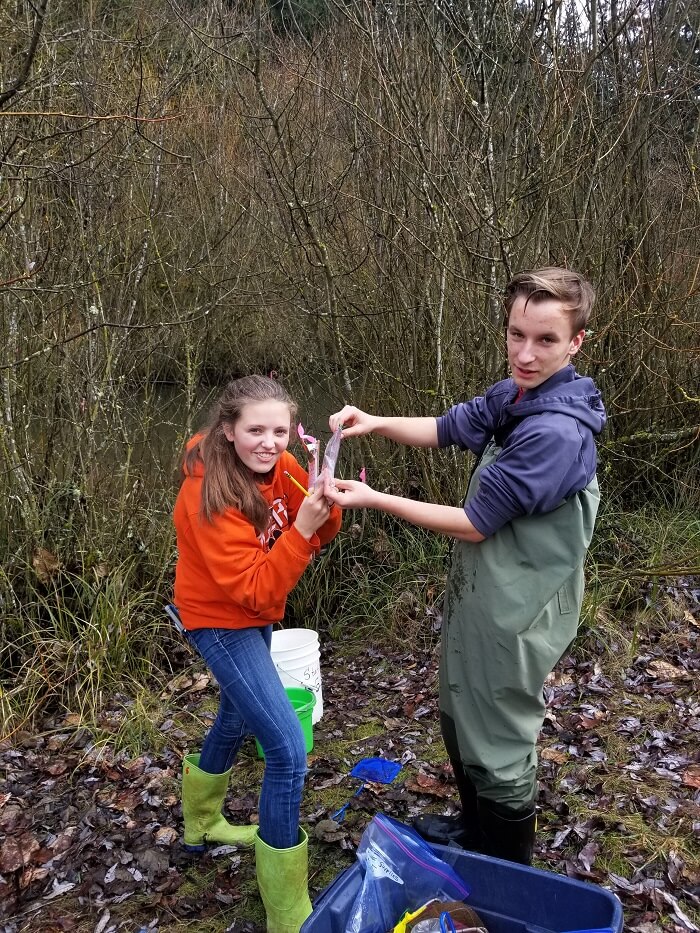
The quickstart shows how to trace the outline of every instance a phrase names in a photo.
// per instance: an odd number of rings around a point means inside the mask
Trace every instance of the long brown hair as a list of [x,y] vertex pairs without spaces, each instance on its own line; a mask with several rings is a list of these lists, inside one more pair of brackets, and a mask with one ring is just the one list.
[[204,471],[200,515],[209,522],[230,507],[238,509],[248,518],[260,535],[267,527],[269,520],[269,507],[261,493],[254,473],[242,463],[232,442],[227,441],[223,425],[233,427],[247,404],[268,401],[282,402],[290,408],[290,422],[297,412],[297,407],[281,384],[272,378],[252,374],[229,383],[213,407],[209,422],[203,431],[204,436],[184,454],[183,471],[192,474],[198,460],[203,461]]

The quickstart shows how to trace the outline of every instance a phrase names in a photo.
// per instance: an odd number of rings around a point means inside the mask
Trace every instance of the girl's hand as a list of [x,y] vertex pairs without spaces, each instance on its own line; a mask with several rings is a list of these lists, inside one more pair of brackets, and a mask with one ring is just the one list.
[[296,515],[295,526],[300,534],[308,541],[313,535],[329,518],[331,505],[327,500],[323,482],[318,482],[308,497],[305,497]]
[[329,421],[330,431],[334,431],[342,424],[342,438],[357,436],[370,433],[375,430],[379,423],[379,418],[362,411],[355,407],[347,405],[340,411],[330,416]]
[[326,483],[325,495],[328,500],[344,509],[351,508],[370,508],[375,506],[379,494],[365,483],[357,481],[335,479],[333,485]]

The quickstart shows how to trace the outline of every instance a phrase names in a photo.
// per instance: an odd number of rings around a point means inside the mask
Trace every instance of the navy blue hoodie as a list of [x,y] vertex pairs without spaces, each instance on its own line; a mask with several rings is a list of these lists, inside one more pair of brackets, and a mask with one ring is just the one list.
[[492,439],[502,450],[496,461],[481,471],[477,494],[464,506],[467,516],[478,531],[487,538],[513,518],[551,511],[564,499],[585,488],[595,475],[597,461],[594,436],[600,433],[607,420],[600,393],[591,378],[579,376],[572,365],[568,365],[537,387],[526,391],[516,404],[518,388],[511,378],[493,384],[484,395],[453,407],[437,420],[438,442],[440,447],[456,445],[480,456]]

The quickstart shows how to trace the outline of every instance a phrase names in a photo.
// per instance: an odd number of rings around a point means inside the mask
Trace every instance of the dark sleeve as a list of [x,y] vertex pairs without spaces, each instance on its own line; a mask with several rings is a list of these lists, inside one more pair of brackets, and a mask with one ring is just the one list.
[[463,450],[467,449],[478,454],[483,450],[493,434],[499,419],[502,406],[508,398],[502,387],[502,383],[498,383],[487,391],[486,395],[476,397],[470,401],[453,406],[443,415],[437,418],[438,447],[458,446]]
[[478,492],[465,506],[467,516],[480,533],[488,537],[512,519],[523,515],[540,514],[553,510],[563,499],[585,487],[589,480],[582,456],[583,440],[579,424],[575,418],[558,414],[543,414],[525,419],[511,435],[497,460],[480,472]]

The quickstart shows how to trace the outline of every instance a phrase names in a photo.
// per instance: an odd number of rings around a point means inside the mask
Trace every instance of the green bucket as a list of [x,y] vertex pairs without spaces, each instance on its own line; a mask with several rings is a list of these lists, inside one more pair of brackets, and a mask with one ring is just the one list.
[[[316,699],[314,692],[304,687],[285,687],[285,691],[294,709],[301,724],[305,742],[306,753],[309,753],[313,748],[313,737],[312,714]],[[262,748],[256,738],[256,746],[258,758],[263,759],[264,755]]]

